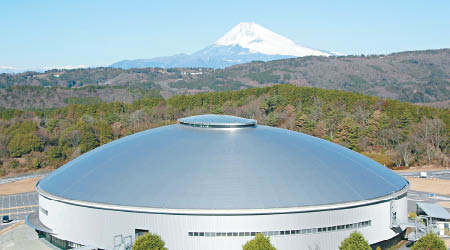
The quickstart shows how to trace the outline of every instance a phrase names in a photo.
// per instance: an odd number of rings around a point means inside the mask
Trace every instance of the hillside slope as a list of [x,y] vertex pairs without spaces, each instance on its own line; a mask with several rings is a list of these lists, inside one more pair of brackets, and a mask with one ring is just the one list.
[[[253,87],[262,87],[278,84],[290,83],[299,86],[309,86],[330,89],[336,89],[367,94],[370,95],[430,105],[436,104],[442,107],[448,107],[450,98],[450,48],[439,50],[415,51],[376,56],[363,56],[317,57],[313,56],[287,59],[265,62],[254,62],[237,65],[223,69],[199,68],[150,68],[132,69],[100,68],[65,70],[54,70],[43,73],[26,72],[19,74],[0,74],[0,106],[13,108],[18,107],[50,107],[65,106],[67,97],[60,96],[60,98],[50,100],[44,96],[35,92],[43,90],[35,87],[47,87],[52,94],[77,97],[90,96],[85,86],[92,85],[99,89],[108,89],[99,97],[103,101],[119,100],[129,103],[142,97],[141,95],[129,95],[119,88],[134,92],[144,90],[154,90],[166,98],[176,94],[205,92],[243,89]],[[127,96],[126,98],[118,98],[118,95]],[[25,86],[20,89],[13,86]],[[57,90],[64,87],[64,91]],[[37,86],[32,88],[27,86]]]
[[96,147],[122,137],[150,128],[176,123],[177,119],[197,114],[216,113],[256,119],[258,124],[274,126],[301,132],[335,142],[353,150],[363,153],[389,167],[431,164],[442,165],[448,160],[449,150],[450,112],[446,110],[389,100],[341,91],[296,86],[287,84],[262,88],[254,88],[246,90],[174,96],[168,99],[154,98],[144,98],[131,104],[116,102],[112,103],[100,102],[89,104],[70,104],[65,107],[44,109],[22,110],[0,108],[0,176],[43,168],[55,168]]

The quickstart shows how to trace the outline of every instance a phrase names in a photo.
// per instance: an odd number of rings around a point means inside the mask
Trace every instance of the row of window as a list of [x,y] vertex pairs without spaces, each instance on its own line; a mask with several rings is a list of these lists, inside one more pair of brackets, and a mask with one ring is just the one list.
[[39,210],[46,215],[48,215],[48,211],[42,207],[40,206],[39,205]]
[[326,227],[305,229],[293,230],[275,231],[253,232],[188,232],[188,236],[197,237],[237,237],[254,236],[258,233],[262,233],[265,236],[291,235],[302,234],[308,234],[328,232],[335,231],[348,230],[366,227],[371,225],[371,220],[365,221],[356,223]]

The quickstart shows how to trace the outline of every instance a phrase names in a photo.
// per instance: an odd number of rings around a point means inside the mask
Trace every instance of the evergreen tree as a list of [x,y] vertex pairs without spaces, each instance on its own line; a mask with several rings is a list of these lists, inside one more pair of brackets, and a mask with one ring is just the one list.
[[12,139],[8,145],[8,149],[12,157],[19,157],[32,151],[40,151],[42,150],[44,145],[40,138],[35,135],[31,133],[24,134],[20,133],[17,133]]
[[81,135],[80,147],[81,153],[83,153],[93,149],[98,146],[99,146],[99,142],[95,135],[93,130],[90,126],[85,123],[83,123],[80,125]]
[[357,150],[358,146],[358,127],[354,123],[353,119],[349,117],[345,117],[340,123],[337,128],[337,132],[336,136],[343,145],[353,150]]
[[111,127],[106,121],[100,120],[102,121],[98,121],[95,125],[96,128],[95,131],[99,140],[100,144],[104,144],[109,142],[113,140],[113,135]]
[[300,114],[302,115],[297,115],[296,122],[296,126],[300,131],[305,132],[309,132],[313,131],[316,127],[316,123],[315,123],[310,119],[308,115],[304,114]]

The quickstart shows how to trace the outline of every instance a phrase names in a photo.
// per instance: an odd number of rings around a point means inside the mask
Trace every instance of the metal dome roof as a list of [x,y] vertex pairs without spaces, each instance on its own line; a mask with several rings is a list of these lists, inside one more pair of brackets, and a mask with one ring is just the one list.
[[224,128],[243,127],[254,126],[257,124],[256,120],[226,115],[214,115],[209,114],[205,115],[200,115],[183,118],[178,120],[181,124],[199,127],[206,127]]
[[318,138],[288,130],[258,125],[235,128],[222,128],[203,126],[188,126],[192,123],[205,125],[250,124],[248,119],[211,115],[180,119],[180,124],[166,126],[148,130],[117,140],[97,148],[69,162],[40,181],[37,189],[65,199],[123,206],[172,209],[260,209],[317,206],[375,199],[397,192],[407,186],[407,181],[397,174],[364,156],[338,145]]

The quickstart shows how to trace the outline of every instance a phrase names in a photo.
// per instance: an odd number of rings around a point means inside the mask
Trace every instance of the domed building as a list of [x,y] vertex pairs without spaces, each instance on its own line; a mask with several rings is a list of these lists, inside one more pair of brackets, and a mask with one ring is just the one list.
[[200,115],[180,119],[178,124],[147,130],[106,144],[80,156],[61,167],[40,181],[36,186],[39,197],[39,213],[31,215],[27,221],[41,234],[56,243],[67,247],[88,246],[104,249],[113,249],[130,244],[138,236],[146,232],[159,234],[169,249],[205,249],[226,250],[239,249],[259,232],[270,237],[273,245],[278,249],[337,249],[341,242],[354,230],[361,232],[371,245],[393,238],[401,232],[398,225],[407,222],[407,206],[406,193],[410,185],[405,179],[368,158],[341,146],[315,137],[283,129],[260,125],[254,120],[222,115]]

